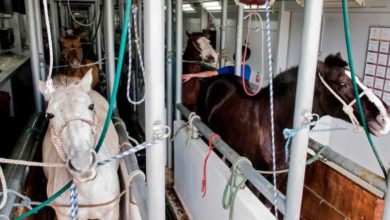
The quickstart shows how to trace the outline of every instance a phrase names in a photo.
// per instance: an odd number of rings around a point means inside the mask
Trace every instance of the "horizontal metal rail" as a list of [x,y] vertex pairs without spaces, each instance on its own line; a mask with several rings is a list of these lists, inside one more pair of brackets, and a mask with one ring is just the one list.
[[309,141],[309,148],[316,152],[316,153],[320,151],[322,156],[346,170],[352,174],[358,177],[367,183],[371,185],[381,191],[385,193],[386,191],[386,184],[385,179],[381,177],[367,169],[352,161],[338,153],[334,151],[330,148],[315,141],[311,139]]
[[[131,190],[133,194],[135,199],[142,219],[146,219],[148,218],[147,205],[147,189],[145,181],[140,175],[136,175],[133,179],[131,185]],[[126,165],[127,170],[131,172],[136,170],[140,170],[137,159],[135,155],[136,154],[131,154],[123,159]],[[117,125],[115,127],[119,137],[119,142],[122,143],[126,143],[126,142],[130,144],[128,140],[128,135],[126,130],[127,129],[122,126]],[[128,146],[124,146],[121,148],[121,152],[125,151],[132,147]],[[116,123],[120,123],[118,119],[115,116],[113,119],[114,124]]]
[[[10,159],[25,160],[32,160],[39,144],[39,137],[43,137],[42,133],[44,125],[43,115],[35,112],[29,121],[26,126],[26,133],[22,133],[17,142],[11,154]],[[27,166],[21,166],[8,164],[4,166],[4,172],[7,183],[7,188],[15,191],[20,192],[24,184],[25,178],[25,173]],[[9,194],[7,201],[4,207],[0,211],[0,215],[10,216],[14,207],[13,206],[17,199],[14,194]]]
[[[242,173],[251,183],[258,190],[274,205],[274,194],[273,185],[263,176],[247,161],[243,161],[242,163],[236,164],[238,168]],[[241,156],[236,152],[221,139],[217,138],[212,140],[214,145],[231,163],[233,163],[238,160]],[[195,118],[192,122],[207,139],[212,135],[216,133],[212,131],[212,130],[199,119]],[[278,206],[278,210],[283,214],[285,214],[285,196],[280,192],[278,192],[277,200]],[[179,111],[188,119],[190,112],[186,107],[181,104],[177,104],[176,106]]]

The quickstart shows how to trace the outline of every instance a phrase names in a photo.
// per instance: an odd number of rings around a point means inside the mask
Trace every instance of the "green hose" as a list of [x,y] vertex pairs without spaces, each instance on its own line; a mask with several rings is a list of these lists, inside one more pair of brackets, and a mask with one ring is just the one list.
[[348,11],[347,2],[346,0],[342,0],[344,27],[346,40],[349,63],[349,64],[351,72],[351,77],[353,85],[356,101],[360,115],[361,120],[367,137],[373,151],[380,166],[385,177],[387,177],[387,172],[380,156],[376,147],[375,146],[369,131],[367,127],[366,119],[364,113],[361,102],[360,103],[360,98],[357,85],[353,59],[352,53],[351,42],[349,27]]
[[[110,101],[109,108],[104,126],[96,148],[95,148],[97,153],[101,147],[107,132],[114,108],[116,101],[117,92],[121,75],[122,68],[125,49],[127,36],[127,26],[130,21],[128,20],[132,18],[130,13],[131,11],[132,0],[127,0],[126,7],[126,12],[123,26],[122,27],[121,43],[120,44],[119,57],[117,65],[113,91]],[[33,214],[35,214],[40,210],[52,202],[56,199],[67,190],[69,189],[73,182],[73,179],[68,183],[57,192],[45,201],[40,204],[17,218],[16,220],[22,220],[28,217]]]

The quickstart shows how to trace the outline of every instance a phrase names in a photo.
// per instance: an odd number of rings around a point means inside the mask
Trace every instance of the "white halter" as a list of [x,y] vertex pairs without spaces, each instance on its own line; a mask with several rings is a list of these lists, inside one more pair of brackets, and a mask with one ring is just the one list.
[[[323,78],[319,72],[318,75],[320,79],[323,84],[334,96],[336,98],[340,101],[343,106],[343,110],[349,117],[351,121],[351,123],[356,127],[354,128],[359,128],[360,126],[360,124],[358,120],[355,115],[354,115],[352,106],[356,103],[356,98],[353,100],[348,104],[329,86]],[[366,91],[368,90],[363,90],[363,92],[359,94],[360,99],[363,95],[366,95]]]

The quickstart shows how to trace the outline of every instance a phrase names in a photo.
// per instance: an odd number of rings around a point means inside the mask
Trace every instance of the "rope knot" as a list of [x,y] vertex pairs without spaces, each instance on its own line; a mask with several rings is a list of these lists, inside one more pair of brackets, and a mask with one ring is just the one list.
[[298,129],[289,129],[285,128],[283,131],[283,135],[285,139],[290,139],[295,136],[298,131]]

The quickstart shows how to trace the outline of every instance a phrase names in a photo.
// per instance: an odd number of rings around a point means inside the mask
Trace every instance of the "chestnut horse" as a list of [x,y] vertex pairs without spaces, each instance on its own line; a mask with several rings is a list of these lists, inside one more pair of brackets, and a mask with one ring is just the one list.
[[88,59],[83,59],[83,53],[81,45],[80,37],[73,35],[60,36],[60,42],[62,46],[62,50],[61,54],[64,61],[67,66],[65,67],[64,72],[65,75],[71,77],[83,78],[87,71],[92,68],[92,73],[93,79],[92,84],[92,88],[96,89],[99,81],[99,71],[98,66]]
[[[240,77],[234,76],[219,76],[202,80],[198,96],[197,111],[201,118],[235,150],[241,155],[245,156],[252,161],[254,168],[261,170],[272,170],[272,159],[269,103],[269,87],[264,88],[258,95],[252,97],[245,95]],[[360,122],[356,104],[352,105],[351,111],[354,111],[349,115],[344,112],[340,99],[349,104],[355,100],[350,73],[346,68],[347,64],[339,54],[327,56],[324,62],[318,61],[317,65],[313,107],[313,113],[323,116],[327,115],[347,121],[354,115]],[[275,77],[274,82],[274,104],[275,126],[276,162],[278,170],[286,168],[288,165],[285,161],[286,156],[284,147],[285,139],[282,133],[284,128],[292,128],[297,80],[298,67],[293,67]],[[369,89],[360,82],[359,94],[365,93],[360,97],[371,133],[377,136],[386,134],[390,131],[389,107]],[[287,175],[278,175],[278,186],[280,191],[285,192]]]
[[[183,74],[196,73],[207,70],[215,69],[218,63],[218,55],[212,47],[206,33],[198,32],[191,33],[186,32],[188,38],[184,54],[183,55]],[[197,95],[200,88],[200,83],[199,78],[193,78],[187,82],[183,84],[183,103],[192,109],[196,109]]]

